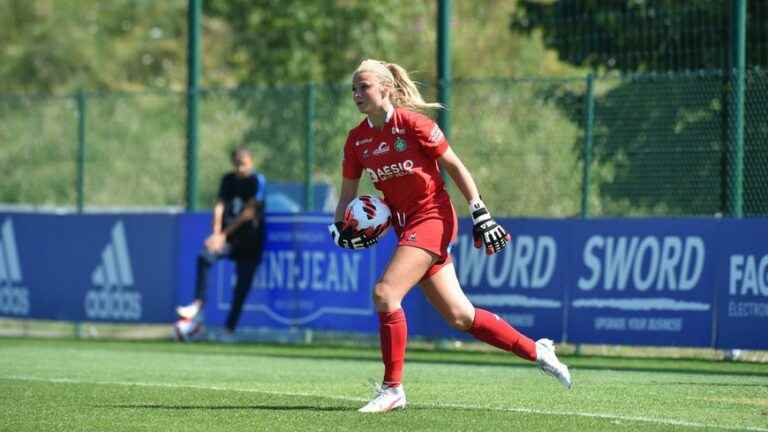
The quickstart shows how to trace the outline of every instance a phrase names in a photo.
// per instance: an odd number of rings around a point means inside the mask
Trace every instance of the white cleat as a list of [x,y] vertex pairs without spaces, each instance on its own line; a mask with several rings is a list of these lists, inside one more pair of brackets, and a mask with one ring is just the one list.
[[549,339],[539,339],[535,344],[536,346],[537,362],[541,370],[545,373],[557,379],[565,388],[570,390],[572,386],[572,379],[568,367],[564,364],[560,362],[555,354],[555,349],[553,341]]
[[187,319],[193,319],[197,318],[200,313],[201,308],[198,303],[194,302],[186,306],[179,306],[175,309],[179,317]]
[[406,397],[402,384],[394,387],[383,385],[376,389],[376,397],[358,410],[358,412],[365,413],[384,413],[398,409],[404,409],[406,405]]

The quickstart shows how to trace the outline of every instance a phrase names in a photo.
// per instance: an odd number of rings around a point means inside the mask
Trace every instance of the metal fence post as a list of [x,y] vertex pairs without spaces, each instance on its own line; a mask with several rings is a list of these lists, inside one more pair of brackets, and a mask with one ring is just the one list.
[[305,211],[312,211],[314,208],[314,194],[312,176],[313,178],[315,147],[314,118],[315,116],[315,84],[310,82],[307,86],[305,120],[306,124],[305,137],[305,198],[304,207]]
[[[593,132],[594,124],[594,77],[593,73],[589,73],[586,78],[586,86],[584,106],[585,111],[584,122],[584,140],[582,144],[582,164],[581,207],[580,216],[583,220],[589,217],[589,192],[592,157]],[[563,296],[563,328],[562,333],[564,342],[568,341],[567,325],[568,321],[568,309],[570,302],[570,288],[565,288]],[[574,355],[581,355],[582,351],[582,345],[578,343],[574,345]]]
[[743,215],[744,125],[744,106],[746,51],[746,0],[733,0],[732,5],[732,66],[731,70],[732,112],[733,114],[729,137],[729,186],[730,190],[729,209],[729,216],[741,219]]
[[450,116],[451,92],[451,29],[450,25],[451,19],[451,0],[440,0],[438,3],[438,45],[437,49],[438,75],[438,102],[442,104],[446,108],[438,111],[438,123],[446,138],[450,140],[451,121]]
[[580,215],[582,219],[589,217],[589,194],[590,176],[592,157],[593,131],[594,121],[594,74],[588,73],[586,81],[587,85],[585,99],[585,135],[582,150],[583,167],[582,174],[581,201],[581,211]]
[[187,124],[186,187],[186,211],[195,211],[197,203],[197,163],[198,141],[198,113],[200,66],[200,38],[201,0],[188,0],[188,56],[187,109]]
[[76,164],[76,205],[78,213],[82,213],[84,208],[84,195],[85,163],[85,159],[86,143],[85,139],[86,121],[86,97],[84,91],[80,90],[76,95],[78,115],[78,142]]

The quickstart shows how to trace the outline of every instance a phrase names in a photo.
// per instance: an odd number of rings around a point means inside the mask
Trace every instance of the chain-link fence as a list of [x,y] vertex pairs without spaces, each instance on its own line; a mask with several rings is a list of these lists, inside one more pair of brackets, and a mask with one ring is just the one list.
[[744,186],[744,214],[749,215],[768,215],[768,120],[768,72],[756,70],[748,74],[746,78],[745,99],[745,112],[744,157],[745,163]]
[[589,213],[614,216],[629,215],[714,215],[724,209],[725,179],[722,163],[727,144],[721,112],[721,78],[717,75],[704,75],[693,76],[637,77],[626,80],[609,79],[599,80],[596,84],[594,123],[593,173],[591,186],[595,189],[590,201]]
[[[743,149],[737,150],[734,130],[736,126],[730,78],[717,71],[568,79],[508,79],[453,82],[452,145],[472,172],[483,193],[497,215],[560,217],[595,216],[702,216],[727,215],[737,194],[742,197],[744,216],[768,215],[768,80],[764,71],[752,70],[746,78],[743,124]],[[0,187],[0,201],[7,204],[76,206],[80,196],[86,209],[110,207],[183,207],[185,186],[185,93],[117,93],[62,97],[0,97],[0,168],[5,175]],[[210,91],[201,93],[198,207],[211,207],[220,175],[229,168],[229,149],[244,144],[254,150],[256,165],[270,180],[301,184],[322,182],[339,187],[342,149],[347,131],[363,119],[352,103],[348,84]],[[364,179],[364,190],[372,190]]]
[[540,33],[545,44],[557,52],[560,59],[574,65],[625,72],[681,72],[697,70],[728,69],[732,66],[732,56],[738,44],[734,37],[735,24],[739,18],[739,8],[743,2],[747,67],[766,66],[768,62],[768,5],[765,1],[721,0],[676,1],[672,0],[612,1],[574,0],[544,1],[534,0],[520,0],[509,25],[518,33]]

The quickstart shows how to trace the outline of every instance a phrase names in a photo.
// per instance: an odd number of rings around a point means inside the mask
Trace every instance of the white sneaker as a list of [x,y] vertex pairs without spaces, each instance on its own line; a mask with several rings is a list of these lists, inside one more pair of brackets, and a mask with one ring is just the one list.
[[195,319],[200,313],[201,308],[197,302],[194,302],[186,306],[179,306],[175,309],[179,317],[189,319]]
[[404,409],[406,405],[406,397],[402,384],[395,387],[383,385],[376,389],[376,397],[358,410],[358,412],[365,413],[383,413],[398,409]]
[[571,376],[567,366],[559,361],[555,354],[555,349],[553,341],[549,339],[540,339],[535,343],[536,347],[537,362],[541,370],[545,373],[557,379],[565,388],[570,390],[572,386]]

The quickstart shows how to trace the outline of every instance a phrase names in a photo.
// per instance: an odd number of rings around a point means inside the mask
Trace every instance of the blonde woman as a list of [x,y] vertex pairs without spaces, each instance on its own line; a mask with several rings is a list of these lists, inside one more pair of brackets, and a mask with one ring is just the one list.
[[383,382],[374,399],[361,408],[359,412],[378,413],[406,407],[406,398],[402,383],[407,336],[406,318],[400,302],[414,285],[418,284],[427,298],[451,326],[489,344],[538,364],[543,371],[556,378],[567,388],[572,387],[569,369],[556,358],[552,341],[548,339],[533,341],[513,328],[497,315],[473,306],[461,289],[448,249],[457,236],[457,217],[439,170],[440,166],[447,172],[467,201],[474,223],[473,234],[476,247],[484,247],[488,255],[503,251],[511,237],[491,216],[470,173],[450,146],[437,124],[419,111],[441,107],[436,103],[426,103],[405,69],[396,64],[365,59],[353,73],[353,100],[359,111],[368,117],[350,131],[344,149],[341,192],[335,215],[336,222],[329,229],[336,244],[348,248],[368,247],[379,239],[344,226],[341,221],[348,203],[356,197],[361,176],[366,171],[392,211],[392,223],[398,238],[398,244],[382,276],[373,289],[373,300],[379,316],[382,359],[385,367]]

